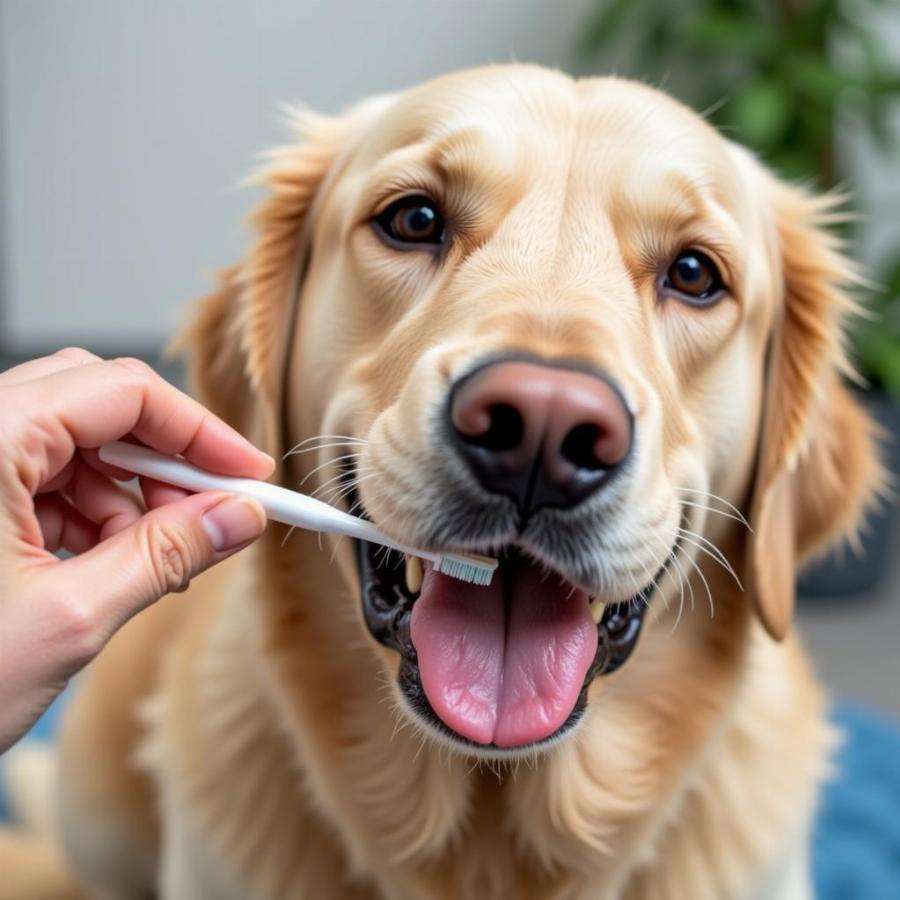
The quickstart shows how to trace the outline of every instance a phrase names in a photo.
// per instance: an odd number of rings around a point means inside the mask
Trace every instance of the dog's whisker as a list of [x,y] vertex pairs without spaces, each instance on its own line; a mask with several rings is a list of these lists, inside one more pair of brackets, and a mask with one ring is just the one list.
[[734,580],[741,591],[745,590],[735,571],[725,555],[712,541],[696,533],[683,528],[679,528],[679,534],[686,541],[711,558],[721,566]]
[[336,441],[342,444],[368,444],[369,440],[350,435],[334,434],[319,434],[307,438],[297,443],[285,453],[285,458],[299,451],[303,448],[310,444]]
[[[361,476],[347,480],[347,476],[343,474],[334,478],[330,479],[314,492],[310,496],[328,503],[330,505],[334,505],[336,499],[342,492],[351,492],[359,484],[374,477],[379,473],[374,471],[370,472],[364,470]],[[326,492],[328,496],[318,496],[322,491]]]
[[285,453],[282,457],[283,461],[293,456],[335,448],[345,448],[366,447],[366,442],[346,441],[330,441],[325,443],[317,444],[306,447],[296,447]]
[[353,489],[353,486],[338,485],[333,487],[327,498],[326,497],[320,498],[330,506],[335,508],[339,508],[339,503],[348,493],[352,493]]
[[362,456],[363,451],[356,451],[333,458],[331,458],[312,469],[301,481],[299,485],[302,488],[305,483],[318,472],[326,468],[331,465],[336,465],[346,460],[355,460]]
[[332,487],[327,498],[327,504],[334,506],[347,496],[352,494],[358,484],[375,476],[378,473],[372,473],[349,484],[342,483]]
[[651,576],[650,581],[656,593],[660,598],[666,612],[669,611],[668,599],[662,591],[658,582],[655,576]]
[[329,566],[333,565],[338,551],[345,537],[344,535],[340,535],[338,539],[335,543],[331,554],[329,560]]
[[324,494],[328,492],[333,488],[339,490],[346,486],[348,479],[352,484],[353,478],[347,473],[341,473],[327,480],[312,492],[310,494],[311,497],[324,500]]
[[[675,551],[677,547],[668,547],[660,537],[654,535],[658,544],[666,555],[666,561],[675,561],[676,553]],[[683,580],[681,576],[681,571],[676,562],[676,566],[679,570],[679,577],[677,585],[682,592],[684,584]],[[664,574],[670,574],[674,583],[676,573],[667,568]]]
[[[676,543],[676,547],[667,551],[667,558],[671,560],[678,572],[679,600],[679,605],[677,615],[670,634],[674,634],[683,614],[685,598],[685,583],[687,586],[690,597],[691,609],[695,609],[695,597],[692,583],[680,561],[678,555],[678,548]],[[657,539],[665,551],[666,549],[665,545],[658,537]]]
[[339,485],[332,489],[332,491],[327,499],[327,504],[335,508],[340,508],[339,504],[348,496],[352,494],[355,488],[355,485],[347,486]]
[[374,557],[376,564],[383,567],[387,562],[391,552],[388,547],[380,546],[375,552]]
[[706,505],[685,500],[681,500],[681,505],[697,508],[723,517],[734,521],[742,525],[752,531],[746,521],[741,517],[739,517],[727,511],[722,510]]
[[350,444],[343,442],[330,442],[319,445],[312,445],[308,447],[291,451],[283,455],[282,461],[286,460],[294,456],[336,448],[343,449],[355,449],[364,447],[364,445]]
[[747,527],[752,533],[752,528],[740,509],[722,497],[709,491],[696,488],[683,487],[674,487],[674,490],[683,492],[699,494],[718,501],[728,508],[728,509],[737,516],[739,521]]
[[730,564],[724,553],[712,540],[701,534],[681,525],[678,530],[682,534],[687,535],[696,539],[713,550],[717,555],[720,561],[724,564]]
[[685,558],[689,564],[693,567],[704,584],[708,597],[710,612],[710,617],[714,618],[714,603],[712,594],[708,582],[696,560],[686,555]]
[[642,588],[639,581],[634,573],[629,572],[628,576],[634,591],[631,599],[632,601],[636,598],[643,603],[647,610],[649,610],[653,616],[656,623],[659,624],[658,614],[655,608],[651,606],[645,593],[646,586]]
[[677,562],[675,551],[671,551],[669,559],[678,567],[679,599],[679,605],[674,624],[670,632],[670,636],[674,634],[680,622],[683,613],[685,597],[684,588],[684,579],[683,572]]
[[650,604],[644,589],[639,589],[634,596],[639,602],[643,603],[644,607],[649,611],[653,617],[654,621],[658,626],[659,622],[659,615],[656,609]]
[[[398,733],[407,726],[407,721],[400,716],[395,716],[395,724],[388,742],[393,743]],[[390,700],[386,696],[385,701]]]
[[369,442],[365,439],[354,435],[348,435],[337,433],[322,433],[305,438],[293,446],[298,447],[303,446],[311,442],[325,440],[338,439],[349,440],[364,443]]
[[313,491],[309,496],[316,497],[329,487],[337,482],[349,482],[354,483],[360,475],[366,475],[375,470],[370,467],[355,472],[343,471],[329,478]]
[[683,574],[690,598],[690,608],[692,612],[696,606],[695,593],[693,587],[693,581],[683,564],[683,560],[686,558],[687,554],[682,553],[680,558],[676,548],[675,555],[675,563]]
[[655,607],[656,606],[651,605],[647,591],[647,586],[638,592],[641,601],[644,605],[651,613],[657,625],[660,623],[659,613]]
[[[338,551],[346,537],[345,535],[340,535],[334,545],[329,561],[329,565],[333,565]],[[393,517],[387,516],[383,516],[379,525],[382,530],[390,525]],[[380,473],[374,472],[361,478],[357,479],[354,485],[360,483],[364,480],[374,477]],[[373,513],[373,518],[381,508],[383,508],[384,502],[378,505]],[[361,501],[357,501],[357,503],[353,504],[354,507],[361,506]],[[387,548],[383,548],[387,553]]]
[[[333,566],[337,554],[346,538],[346,535],[338,535],[329,558],[329,566]],[[324,551],[321,545],[321,539],[320,542],[320,550]]]
[[[284,548],[288,540],[294,532],[298,526],[290,526],[280,544],[281,549]],[[321,539],[321,532],[318,533]]]
[[352,515],[360,514],[364,512],[364,507],[362,499],[357,499],[348,509],[348,513]]

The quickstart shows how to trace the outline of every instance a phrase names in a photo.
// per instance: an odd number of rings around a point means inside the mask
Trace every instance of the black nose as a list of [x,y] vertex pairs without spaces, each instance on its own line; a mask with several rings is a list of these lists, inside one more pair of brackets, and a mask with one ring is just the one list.
[[525,514],[543,507],[570,508],[594,492],[608,479],[609,474],[627,458],[632,442],[632,418],[618,389],[601,375],[534,362],[513,360],[495,362],[478,369],[453,385],[448,411],[457,448],[484,489],[512,497]]

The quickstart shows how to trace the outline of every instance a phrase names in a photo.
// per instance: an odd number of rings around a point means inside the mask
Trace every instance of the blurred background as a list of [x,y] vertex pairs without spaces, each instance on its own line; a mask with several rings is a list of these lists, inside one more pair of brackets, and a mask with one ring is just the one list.
[[[657,84],[704,113],[729,136],[750,146],[787,177],[846,191],[857,221],[843,230],[854,254],[879,286],[864,298],[874,318],[857,326],[852,348],[859,367],[873,386],[866,398],[887,430],[886,449],[896,469],[900,383],[900,3],[876,0],[574,0],[550,5],[544,0],[391,0],[384,2],[293,0],[0,0],[0,367],[71,343],[105,355],[128,353],[146,357],[177,381],[178,369],[157,359],[184,317],[190,300],[211,287],[213,271],[239,258],[248,239],[242,222],[256,197],[240,183],[262,151],[288,137],[279,109],[288,102],[334,112],[366,95],[396,90],[445,71],[486,62],[533,61],[583,74],[616,72]],[[900,717],[900,656],[894,649],[900,626],[900,530],[895,526],[896,503],[888,503],[870,524],[861,561],[846,552],[804,576],[801,623],[825,677],[839,693],[862,698]]]
[[[729,136],[748,145],[787,177],[846,191],[856,220],[843,234],[877,286],[864,299],[872,315],[855,329],[852,354],[871,386],[865,397],[884,427],[886,454],[898,473],[900,357],[900,5],[896,0],[459,0],[291,0],[0,0],[0,371],[15,361],[76,343],[105,355],[128,353],[146,357],[177,382],[178,368],[159,361],[159,351],[184,319],[188,301],[210,287],[212,272],[240,257],[247,238],[242,223],[255,195],[238,184],[261,151],[287,138],[278,110],[285,101],[333,112],[369,94],[397,90],[444,71],[487,62],[532,61],[582,74],[615,72],[653,82],[703,112]],[[893,500],[872,519],[861,560],[842,553],[803,576],[799,623],[820,671],[835,693],[879,710],[881,719],[860,720],[858,711],[838,714],[851,730],[847,768],[870,778],[852,797],[895,797],[883,813],[831,794],[817,856],[819,894],[847,900],[900,897],[900,771],[900,738],[885,737],[884,717],[900,720],[900,530]],[[852,858],[841,851],[875,824],[893,862],[873,862],[871,841]],[[859,872],[891,873],[861,889]]]

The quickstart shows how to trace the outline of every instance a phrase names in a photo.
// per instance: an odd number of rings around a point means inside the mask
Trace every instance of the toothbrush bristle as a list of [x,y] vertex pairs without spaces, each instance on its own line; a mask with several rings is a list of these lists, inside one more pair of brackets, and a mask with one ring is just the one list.
[[498,561],[488,558],[478,559],[471,557],[464,556],[442,555],[438,569],[441,573],[467,582],[482,586],[490,585]]

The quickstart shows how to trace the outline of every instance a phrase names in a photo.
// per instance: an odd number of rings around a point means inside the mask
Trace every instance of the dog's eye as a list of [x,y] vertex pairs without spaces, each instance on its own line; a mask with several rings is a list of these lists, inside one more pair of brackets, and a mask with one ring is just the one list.
[[402,198],[391,204],[374,219],[379,230],[396,245],[440,245],[443,241],[445,228],[444,221],[435,203],[426,196],[417,195]]
[[724,288],[723,279],[714,262],[704,253],[695,249],[689,249],[680,253],[668,268],[662,281],[662,287],[688,300],[709,303],[718,300]]

